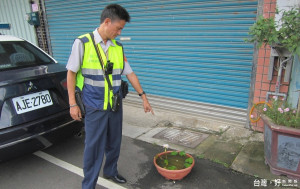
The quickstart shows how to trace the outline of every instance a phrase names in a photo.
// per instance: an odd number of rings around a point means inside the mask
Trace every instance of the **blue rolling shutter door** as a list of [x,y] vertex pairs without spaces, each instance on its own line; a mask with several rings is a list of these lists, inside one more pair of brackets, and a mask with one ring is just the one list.
[[[245,43],[243,39],[247,37],[248,28],[256,21],[257,1],[230,0],[216,1],[201,0],[179,1],[158,1],[115,1],[128,9],[132,18],[131,23],[128,23],[118,39],[124,46],[126,56],[132,68],[138,76],[145,91],[153,96],[149,96],[153,104],[168,109],[189,112],[196,115],[217,116],[221,118],[230,119],[241,123],[246,120],[246,110],[248,106],[249,91],[252,67],[253,45]],[[61,63],[66,63],[68,58],[73,39],[82,33],[89,32],[97,27],[99,22],[99,15],[102,10],[110,1],[82,0],[72,1],[49,0],[45,1],[52,45],[54,57]],[[135,101],[136,95],[129,95],[128,100]]]

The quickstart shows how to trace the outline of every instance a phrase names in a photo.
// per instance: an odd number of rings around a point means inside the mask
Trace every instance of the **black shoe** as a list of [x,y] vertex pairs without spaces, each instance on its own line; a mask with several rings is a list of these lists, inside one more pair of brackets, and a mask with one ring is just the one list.
[[118,174],[119,175],[113,176],[108,176],[104,175],[102,176],[106,179],[110,179],[116,183],[121,183],[122,184],[127,182],[125,178]]

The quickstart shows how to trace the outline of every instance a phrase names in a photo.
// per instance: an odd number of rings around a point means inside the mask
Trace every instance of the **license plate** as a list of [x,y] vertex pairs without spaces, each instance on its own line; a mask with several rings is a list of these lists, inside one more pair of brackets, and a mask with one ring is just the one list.
[[48,90],[44,91],[43,91],[36,93],[30,94],[18,97],[13,98],[12,100],[17,114],[22,114],[28,112],[45,107],[49,106],[53,104],[50,94]]

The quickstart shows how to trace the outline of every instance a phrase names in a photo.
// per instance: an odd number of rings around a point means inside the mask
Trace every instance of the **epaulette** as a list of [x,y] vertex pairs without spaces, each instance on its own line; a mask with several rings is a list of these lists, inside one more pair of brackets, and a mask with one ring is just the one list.
[[85,36],[81,38],[77,38],[83,42],[81,43],[85,43],[89,42],[89,39]]
[[122,43],[121,43],[117,41],[115,41],[117,45],[122,46],[123,46]]

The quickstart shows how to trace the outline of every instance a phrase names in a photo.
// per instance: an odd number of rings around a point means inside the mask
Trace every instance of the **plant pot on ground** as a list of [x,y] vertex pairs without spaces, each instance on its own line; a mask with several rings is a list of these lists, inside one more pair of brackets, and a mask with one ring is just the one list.
[[182,179],[190,173],[195,164],[194,158],[189,154],[188,154],[183,151],[167,151],[168,145],[164,145],[165,149],[165,151],[156,155],[153,161],[156,168],[159,173],[164,177],[169,180],[180,180]]
[[285,175],[290,178],[300,179],[300,129],[293,128],[291,127],[281,126],[273,123],[271,119],[264,115],[261,116],[264,122],[264,143],[265,161],[269,166],[272,173],[276,175]]

